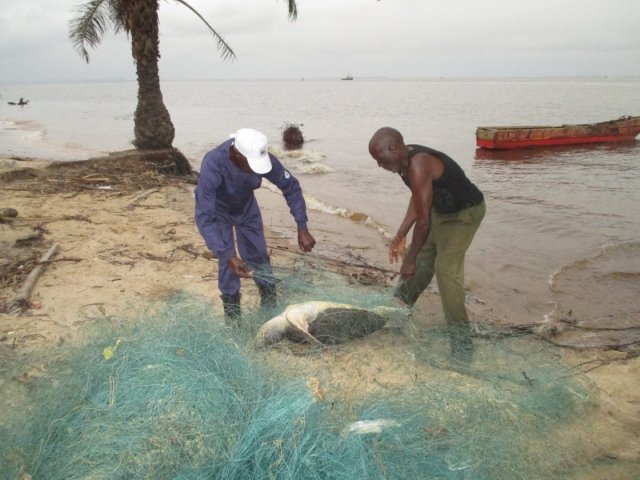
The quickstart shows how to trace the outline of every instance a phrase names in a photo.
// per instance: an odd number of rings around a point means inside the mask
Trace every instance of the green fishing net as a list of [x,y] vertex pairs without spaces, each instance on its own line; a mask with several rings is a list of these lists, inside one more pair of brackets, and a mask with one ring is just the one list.
[[[340,302],[366,309],[378,306],[397,307],[389,287],[358,284],[322,264],[306,262],[287,267],[277,266],[271,274],[278,284],[280,304],[269,312],[244,303],[241,328],[227,327],[209,300],[178,293],[158,307],[144,309],[132,307],[129,313],[86,328],[84,340],[64,354],[52,356],[40,377],[26,385],[8,379],[9,371],[3,369],[4,383],[24,399],[8,415],[6,393],[0,402],[4,411],[0,425],[0,477],[10,479],[314,479],[526,479],[570,478],[577,469],[589,469],[593,454],[583,438],[585,430],[580,421],[595,405],[595,393],[581,372],[564,363],[556,349],[530,336],[486,336],[474,339],[476,350],[473,361],[462,365],[450,360],[447,332],[443,325],[424,325],[418,330],[408,329],[406,323],[419,323],[420,318],[394,317],[387,326],[366,337],[334,345],[298,344],[285,339],[272,348],[255,349],[254,336],[260,326],[288,305],[313,300]],[[349,389],[350,375],[338,375],[347,357],[355,369],[376,370],[375,358],[393,363],[391,369],[402,380]],[[359,367],[358,358],[368,359]]]

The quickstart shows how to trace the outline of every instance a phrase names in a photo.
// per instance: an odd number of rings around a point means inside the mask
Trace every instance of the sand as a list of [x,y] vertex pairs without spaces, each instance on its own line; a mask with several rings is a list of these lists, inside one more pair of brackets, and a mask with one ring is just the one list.
[[[177,290],[209,299],[214,310],[221,314],[222,308],[217,287],[217,261],[208,251],[193,222],[193,180],[168,179],[155,172],[129,172],[124,169],[70,166],[53,174],[41,175],[48,162],[26,159],[0,159],[0,208],[14,208],[19,215],[0,224],[0,248],[2,252],[4,273],[0,289],[0,362],[6,362],[21,353],[48,348],[64,349],[78,340],[79,328],[88,321],[109,321],[131,305],[160,303]],[[596,348],[579,350],[560,349],[565,361],[584,367],[599,392],[599,407],[583,421],[589,423],[599,455],[624,462],[587,478],[636,478],[629,468],[620,465],[639,467],[640,458],[640,358],[631,353]],[[319,244],[311,255],[323,258],[338,271],[364,280],[392,284],[397,278],[386,261],[381,237],[370,229],[360,228],[348,219],[310,212],[310,228]],[[325,371],[358,371],[359,388],[396,382],[394,363],[402,356],[402,337],[387,334],[357,342],[350,350],[328,357],[333,364],[323,366]],[[297,249],[294,225],[282,196],[261,188],[258,192],[274,264],[297,261],[303,254]],[[27,308],[21,311],[11,307],[11,301],[38,259],[54,242],[58,244],[57,253],[44,267],[29,297]],[[488,305],[469,294],[469,311],[474,319],[496,324],[503,315],[500,305]],[[439,297],[430,289],[420,300],[424,322],[441,320]],[[30,365],[17,362],[15,371],[2,382],[27,382],[39,373]],[[256,309],[260,300],[252,281],[243,282],[243,308]],[[305,367],[310,374],[319,365],[310,363]],[[298,364],[306,362],[303,356],[293,360]]]

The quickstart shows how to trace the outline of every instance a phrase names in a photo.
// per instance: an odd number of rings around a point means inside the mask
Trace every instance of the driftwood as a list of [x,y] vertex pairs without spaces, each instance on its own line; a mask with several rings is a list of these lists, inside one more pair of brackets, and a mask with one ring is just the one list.
[[54,243],[50,248],[40,259],[37,266],[30,272],[25,281],[9,304],[9,311],[17,310],[21,311],[29,307],[29,298],[32,290],[36,282],[43,270],[46,264],[55,253],[58,247],[58,243]]

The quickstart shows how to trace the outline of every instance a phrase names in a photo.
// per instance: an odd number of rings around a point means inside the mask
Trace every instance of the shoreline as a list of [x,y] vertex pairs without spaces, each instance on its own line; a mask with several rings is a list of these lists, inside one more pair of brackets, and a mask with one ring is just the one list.
[[[113,152],[107,156],[68,162],[16,157],[0,154],[0,176],[9,175],[8,179],[29,178],[52,168],[58,178],[46,178],[25,188],[47,196],[44,185],[55,194],[64,195],[65,182],[72,182],[69,199],[81,196],[88,202],[91,194],[98,194],[98,203],[118,203],[123,196],[130,195],[130,204],[118,207],[127,211],[120,216],[125,216],[139,208],[165,209],[176,216],[176,220],[190,230],[185,236],[202,257],[211,257],[193,221],[193,192],[196,180],[177,177],[168,182],[154,178],[154,174],[137,164],[131,172],[127,155],[136,151]],[[341,263],[347,270],[351,267],[367,272],[371,280],[382,285],[391,286],[397,281],[399,264],[389,264],[387,254],[388,238],[377,228],[368,224],[366,218],[345,216],[308,208],[309,228],[317,242],[313,252],[304,254],[298,250],[295,226],[283,196],[270,185],[264,186],[256,191],[256,197],[260,205],[269,247],[275,255],[308,255]],[[469,316],[473,323],[503,327],[553,329],[564,328],[556,303],[549,303],[548,308],[543,315],[531,315],[541,310],[542,303],[529,312],[531,306],[519,304],[520,292],[514,288],[514,295],[500,302],[498,296],[491,292],[491,279],[468,257],[467,266],[468,274],[465,283]],[[443,320],[435,279],[416,303],[418,311],[423,310]],[[66,203],[63,197],[57,207],[60,211],[71,210],[76,207]],[[13,198],[2,197],[4,204],[0,208],[12,207]],[[41,212],[31,223],[49,222]],[[174,198],[166,202],[169,189]],[[145,205],[151,198],[157,201],[152,205]],[[165,195],[164,205],[157,200]],[[473,251],[469,257],[482,254]],[[157,239],[159,245],[167,239]],[[210,294],[214,299],[219,294]],[[25,215],[21,212],[20,222]],[[81,215],[82,207],[76,215]],[[489,295],[485,299],[482,292]]]

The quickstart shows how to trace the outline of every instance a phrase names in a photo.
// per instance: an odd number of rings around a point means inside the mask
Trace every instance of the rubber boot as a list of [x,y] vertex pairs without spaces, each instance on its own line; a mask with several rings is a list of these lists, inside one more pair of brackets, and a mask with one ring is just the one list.
[[261,299],[260,305],[262,309],[269,309],[273,308],[277,306],[277,297],[276,288],[275,284],[260,284],[262,285],[257,285]]
[[240,303],[240,293],[236,293],[235,295],[222,295],[221,297],[223,304],[225,323],[226,325],[235,327],[239,326],[241,314]]

